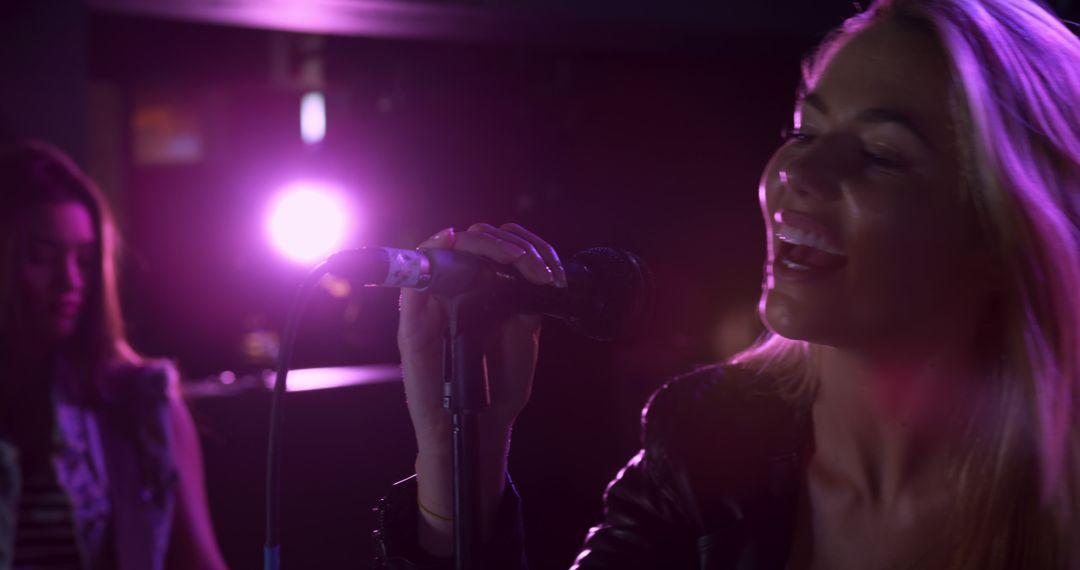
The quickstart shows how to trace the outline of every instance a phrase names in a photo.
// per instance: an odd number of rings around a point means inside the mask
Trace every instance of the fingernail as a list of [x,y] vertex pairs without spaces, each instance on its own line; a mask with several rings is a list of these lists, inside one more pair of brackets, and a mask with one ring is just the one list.
[[550,268],[545,266],[540,273],[540,279],[543,284],[550,284],[555,282],[555,278],[553,273]]
[[453,227],[447,227],[430,237],[428,241],[440,241],[446,239],[453,234]]
[[567,279],[564,273],[560,272],[556,278],[556,287],[564,289],[568,287]]
[[500,242],[500,247],[507,255],[512,256],[515,260],[526,254],[526,251],[511,242],[507,241]]

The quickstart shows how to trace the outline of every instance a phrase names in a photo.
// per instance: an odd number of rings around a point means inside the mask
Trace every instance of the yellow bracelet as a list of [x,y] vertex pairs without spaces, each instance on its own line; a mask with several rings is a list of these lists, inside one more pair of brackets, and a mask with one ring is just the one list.
[[453,522],[453,518],[449,518],[438,514],[434,512],[425,506],[420,500],[419,496],[417,496],[417,504],[421,510],[425,513],[438,520],[449,522]]

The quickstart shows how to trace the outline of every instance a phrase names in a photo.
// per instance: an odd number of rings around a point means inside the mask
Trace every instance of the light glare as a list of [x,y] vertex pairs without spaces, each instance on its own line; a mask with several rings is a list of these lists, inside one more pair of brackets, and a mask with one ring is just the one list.
[[326,120],[325,99],[321,92],[314,91],[306,93],[302,96],[300,110],[300,127],[302,140],[307,144],[315,144],[321,142],[325,137],[327,124]]
[[269,223],[269,231],[272,242],[286,256],[298,262],[309,263],[326,257],[338,248],[343,237],[345,226],[344,209],[331,189],[308,183],[300,183],[287,188],[273,208]]

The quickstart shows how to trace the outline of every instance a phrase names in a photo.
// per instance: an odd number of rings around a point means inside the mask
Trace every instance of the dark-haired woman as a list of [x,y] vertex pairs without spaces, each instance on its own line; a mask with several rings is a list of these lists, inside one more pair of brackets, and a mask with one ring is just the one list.
[[114,259],[117,238],[107,205],[94,183],[57,149],[41,143],[26,143],[0,151],[0,570],[63,569],[113,570],[220,569],[225,567],[213,536],[206,501],[198,439],[189,414],[179,394],[176,369],[168,362],[143,358],[127,344],[117,295]]

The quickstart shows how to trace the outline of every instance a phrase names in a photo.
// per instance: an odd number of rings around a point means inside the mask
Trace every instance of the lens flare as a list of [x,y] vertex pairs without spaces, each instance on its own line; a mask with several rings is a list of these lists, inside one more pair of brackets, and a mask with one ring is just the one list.
[[334,189],[314,183],[297,183],[285,189],[272,208],[268,226],[269,235],[274,246],[287,257],[297,262],[310,263],[324,258],[340,247],[346,224],[344,208]]

